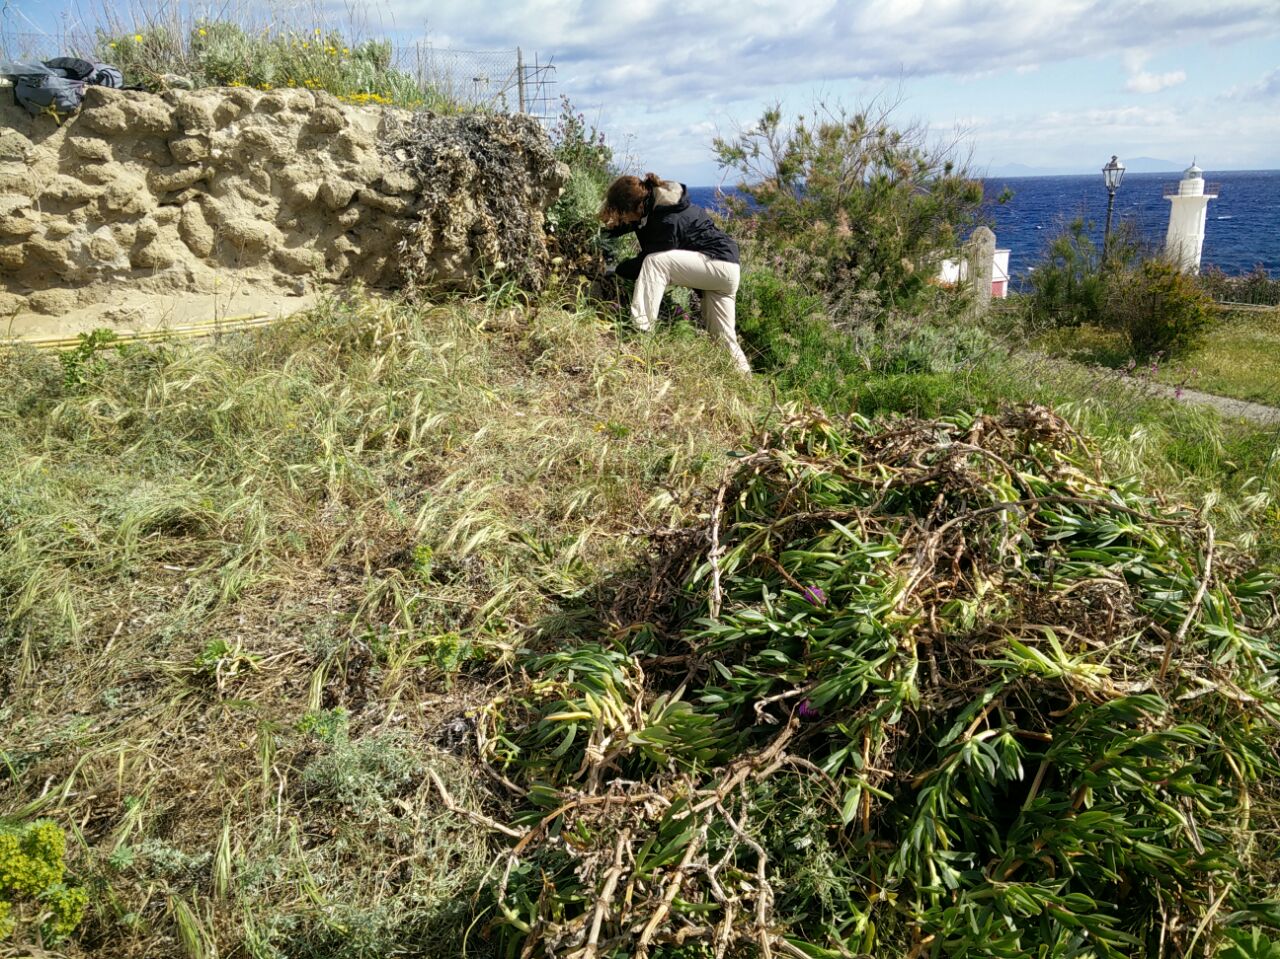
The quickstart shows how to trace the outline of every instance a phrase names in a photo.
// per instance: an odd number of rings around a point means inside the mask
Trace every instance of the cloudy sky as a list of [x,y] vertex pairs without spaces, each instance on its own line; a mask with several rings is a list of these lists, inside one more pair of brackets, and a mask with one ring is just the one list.
[[[720,178],[709,145],[715,133],[731,133],[776,99],[795,112],[820,99],[849,104],[884,95],[902,97],[901,117],[926,121],[942,136],[958,129],[969,139],[978,166],[997,170],[1016,164],[1058,170],[1096,171],[1112,153],[1188,162],[1193,155],[1208,170],[1280,168],[1280,0],[1055,0],[612,0],[349,0],[285,0],[281,18],[296,19],[318,2],[342,17],[354,6],[369,29],[394,32],[402,41],[426,36],[437,49],[496,50],[518,46],[556,63],[558,86],[639,166],[703,185]],[[0,0],[0,18],[9,30],[50,29],[69,21],[91,20],[94,0]],[[249,8],[260,11],[274,0],[259,0]],[[134,0],[142,5],[184,0]],[[218,0],[221,8],[249,0]]]

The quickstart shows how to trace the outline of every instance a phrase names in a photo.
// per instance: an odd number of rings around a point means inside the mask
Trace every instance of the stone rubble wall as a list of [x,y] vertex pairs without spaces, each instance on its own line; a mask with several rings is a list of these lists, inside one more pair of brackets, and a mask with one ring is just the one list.
[[[216,291],[233,283],[291,290],[357,281],[381,288],[400,284],[406,243],[414,244],[416,278],[455,286],[487,267],[484,258],[496,246],[492,232],[501,229],[480,191],[494,189],[458,149],[436,162],[405,163],[404,151],[386,150],[386,139],[409,121],[402,110],[345,105],[327,93],[293,89],[264,92],[239,87],[151,94],[90,87],[80,112],[60,125],[51,117],[31,117],[0,91],[0,314],[34,312],[55,315],[88,303],[107,302],[118,289],[160,293]],[[503,203],[523,205],[522,226],[536,228],[531,247],[542,252],[542,213],[558,195],[564,172],[544,147],[522,153],[525,182],[513,184]],[[494,135],[516,145],[547,139],[527,117],[467,117],[472,137],[477,123],[492,125]],[[438,202],[441,182],[454,192],[453,202]],[[422,170],[436,176],[439,184],[422,183]],[[437,118],[445,133],[452,118]]]

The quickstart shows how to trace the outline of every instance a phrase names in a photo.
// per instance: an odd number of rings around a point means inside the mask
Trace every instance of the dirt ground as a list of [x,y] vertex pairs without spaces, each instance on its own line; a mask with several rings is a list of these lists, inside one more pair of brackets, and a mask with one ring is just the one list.
[[33,313],[20,313],[0,318],[0,340],[38,340],[56,337],[71,337],[102,327],[119,332],[164,329],[255,316],[285,317],[309,308],[319,300],[320,295],[311,288],[304,294],[229,282],[225,288],[213,293],[180,292],[166,293],[131,291],[123,288],[109,301],[74,308],[62,315],[50,316]]

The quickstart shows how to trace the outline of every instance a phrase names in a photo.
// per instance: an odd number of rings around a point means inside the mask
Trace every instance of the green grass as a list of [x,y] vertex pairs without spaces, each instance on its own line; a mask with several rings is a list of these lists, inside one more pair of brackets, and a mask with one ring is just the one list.
[[756,429],[777,420],[776,400],[821,400],[832,412],[933,414],[1032,400],[1051,401],[1092,438],[1112,471],[1137,475],[1171,499],[1196,505],[1236,543],[1266,554],[1280,530],[1274,436],[1130,390],[1066,362],[1020,359],[984,335],[922,318],[797,335],[794,297],[756,312],[744,295],[744,340],[770,375],[737,377],[723,352],[683,324],[647,338],[621,334],[588,307],[501,299],[415,308],[376,299],[329,305],[266,331],[207,343],[111,348],[65,365],[54,355],[11,349],[0,360],[0,817],[53,819],[71,835],[68,876],[91,893],[77,948],[92,956],[384,957],[410,943],[422,956],[456,956],[467,930],[469,955],[487,956],[486,916],[470,928],[472,897],[506,839],[450,805],[500,819],[506,812],[471,754],[473,720],[508,690],[509,670],[529,643],[566,644],[583,629],[583,599],[646,559],[648,531],[678,525],[707,510],[707,490]]
[[90,953],[115,956],[190,953],[380,958],[410,940],[426,955],[456,955],[467,899],[490,861],[490,833],[444,807],[429,767],[459,804],[482,805],[480,774],[466,758],[449,754],[450,728],[487,699],[531,623],[635,555],[643,530],[677,520],[762,409],[761,385],[734,375],[721,351],[693,338],[620,341],[591,314],[464,304],[417,310],[372,302],[324,308],[259,335],[102,353],[69,378],[55,355],[13,350],[0,358],[0,815],[49,817],[76,829],[71,872],[93,892],[81,939]]
[[[1221,396],[1273,405],[1280,403],[1280,311],[1240,311],[1224,313],[1199,346],[1182,356],[1156,361],[1152,371],[1147,363],[1138,372],[1161,383],[1189,388]],[[1050,331],[1038,339],[1037,345],[1049,352],[1081,362],[1123,368],[1131,361],[1120,334],[1089,326],[1079,328]]]

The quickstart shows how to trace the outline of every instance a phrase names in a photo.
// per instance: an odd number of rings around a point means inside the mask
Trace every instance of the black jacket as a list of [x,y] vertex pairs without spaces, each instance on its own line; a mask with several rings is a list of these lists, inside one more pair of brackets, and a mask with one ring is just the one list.
[[715,225],[703,208],[690,204],[687,187],[674,181],[664,181],[651,192],[640,223],[624,225],[604,232],[611,237],[619,237],[635,231],[642,251],[639,256],[620,263],[617,268],[618,275],[635,280],[645,255],[679,249],[702,253],[715,260],[739,263],[739,249],[737,243]]

